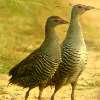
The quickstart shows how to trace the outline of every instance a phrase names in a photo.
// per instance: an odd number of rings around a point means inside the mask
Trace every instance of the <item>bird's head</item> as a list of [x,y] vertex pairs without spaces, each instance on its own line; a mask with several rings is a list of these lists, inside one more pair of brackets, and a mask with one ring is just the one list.
[[55,26],[62,24],[66,24],[69,23],[65,20],[57,16],[50,16],[49,18],[48,16],[47,23],[47,24],[54,27]]
[[78,4],[73,6],[73,10],[76,14],[80,15],[89,10],[94,9],[95,9],[95,8],[91,6],[81,5],[83,4]]

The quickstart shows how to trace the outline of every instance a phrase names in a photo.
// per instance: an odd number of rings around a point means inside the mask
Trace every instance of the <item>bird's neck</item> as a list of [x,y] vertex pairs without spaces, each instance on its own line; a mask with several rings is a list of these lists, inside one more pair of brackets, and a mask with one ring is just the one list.
[[56,48],[56,44],[57,46],[59,42],[58,39],[58,38],[56,34],[55,27],[53,25],[47,24],[46,23],[45,30],[45,37],[42,48],[45,48],[46,46],[46,50],[50,51],[49,50],[49,49]]
[[51,39],[53,39],[57,37],[56,34],[55,27],[51,25],[47,24],[45,27],[45,38],[46,40]]
[[45,29],[46,27],[45,32],[45,39],[41,47],[42,53],[46,54],[50,57],[48,58],[56,59],[60,59],[61,55],[60,51],[61,53],[59,41],[57,36],[56,33],[55,29],[51,24],[50,26],[46,25]]
[[79,43],[77,44],[81,43],[84,43],[84,40],[83,35],[81,29],[81,27],[79,21],[79,15],[77,14],[73,11],[72,11],[70,23],[69,27],[66,38],[65,40],[70,41],[72,41],[72,43]]

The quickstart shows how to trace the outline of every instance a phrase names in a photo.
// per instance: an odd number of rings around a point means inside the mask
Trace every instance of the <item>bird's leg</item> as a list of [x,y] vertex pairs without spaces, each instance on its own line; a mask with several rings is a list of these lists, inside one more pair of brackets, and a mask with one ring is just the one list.
[[71,99],[71,100],[75,100],[74,96],[75,94],[75,90],[77,82],[77,81],[71,83],[72,88]]
[[79,77],[82,72],[81,70],[78,76],[75,81],[71,83],[72,88],[71,99],[71,100],[75,100],[75,97],[74,99],[75,96],[74,97],[75,94],[75,90],[77,83]]
[[42,95],[44,87],[43,86],[39,86],[39,93],[38,100],[42,100]]
[[51,97],[51,100],[54,100],[55,95],[60,88],[55,88],[54,92]]
[[27,100],[28,99],[29,93],[32,88],[29,88],[27,92],[26,91],[25,100]]
[[51,97],[51,100],[55,100],[54,99],[56,92],[55,90]]

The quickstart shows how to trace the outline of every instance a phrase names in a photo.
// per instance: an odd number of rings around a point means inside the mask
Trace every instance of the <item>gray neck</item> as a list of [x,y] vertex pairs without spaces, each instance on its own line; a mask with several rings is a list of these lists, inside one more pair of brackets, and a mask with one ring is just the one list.
[[56,36],[55,26],[51,25],[47,23],[45,29],[45,39],[41,47],[44,52],[49,52],[47,53],[55,52],[52,50],[56,49],[55,50],[59,47],[59,43],[57,35]]
[[65,39],[66,42],[70,41],[71,42],[74,44],[74,43],[77,44],[77,43],[80,44],[84,44],[84,40],[83,35],[81,31],[81,29],[79,21],[79,16],[76,12],[75,14],[74,8],[72,11],[70,24],[69,27],[66,38]]
[[50,27],[48,23],[45,28],[46,28],[45,31],[45,39],[41,47],[42,54],[43,53],[47,55],[48,55],[49,59],[51,58],[53,60],[60,60],[61,56],[60,44],[59,43],[57,35],[56,37],[55,26],[51,25],[50,24]]
[[51,40],[52,40],[58,36],[56,36],[55,27],[47,23],[45,27],[45,40],[48,40],[46,41]]

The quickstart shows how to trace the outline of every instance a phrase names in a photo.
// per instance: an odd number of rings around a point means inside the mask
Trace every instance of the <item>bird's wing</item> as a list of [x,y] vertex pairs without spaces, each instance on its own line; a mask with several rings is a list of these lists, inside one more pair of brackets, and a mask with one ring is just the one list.
[[9,75],[16,76],[22,76],[26,74],[27,72],[27,76],[30,72],[31,74],[32,69],[33,70],[32,68],[34,67],[34,63],[35,63],[37,59],[39,59],[40,54],[41,55],[39,51],[39,49],[36,50],[23,60],[18,64],[13,67],[9,72]]

